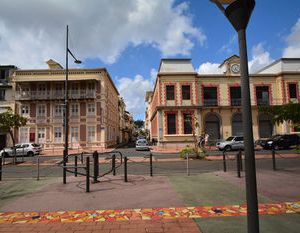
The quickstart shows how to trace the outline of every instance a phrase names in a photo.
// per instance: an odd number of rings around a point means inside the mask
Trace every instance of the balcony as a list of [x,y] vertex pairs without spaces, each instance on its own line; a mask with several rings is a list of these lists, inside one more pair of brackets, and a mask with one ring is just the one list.
[[231,106],[241,106],[241,98],[234,98],[236,99],[231,99]]
[[[56,100],[63,99],[65,98],[64,91],[16,91],[16,100]],[[93,91],[89,90],[77,90],[79,91],[70,90],[68,94],[69,99],[92,99],[96,98],[96,92],[94,89]]]
[[216,99],[204,99],[204,106],[208,107],[217,106],[218,106],[218,100]]

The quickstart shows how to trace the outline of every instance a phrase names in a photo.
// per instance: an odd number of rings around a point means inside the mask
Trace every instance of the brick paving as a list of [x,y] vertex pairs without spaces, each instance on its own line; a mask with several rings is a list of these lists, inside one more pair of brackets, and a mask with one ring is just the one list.
[[14,224],[12,223],[0,224],[0,232],[3,233],[201,233],[197,225],[193,219],[179,219],[149,220],[144,220],[109,222],[93,222],[71,223],[54,223]]

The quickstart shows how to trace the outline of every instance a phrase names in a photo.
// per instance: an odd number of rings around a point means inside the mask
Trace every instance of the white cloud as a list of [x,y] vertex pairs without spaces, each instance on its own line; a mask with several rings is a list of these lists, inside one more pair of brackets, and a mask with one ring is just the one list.
[[208,62],[201,64],[198,69],[197,72],[200,74],[221,74],[223,73],[222,69],[219,68],[220,64],[217,63],[213,63]]
[[299,58],[300,56],[300,18],[299,18],[296,24],[292,27],[291,32],[286,38],[287,47],[283,50],[283,57],[294,57]]
[[260,43],[252,47],[252,59],[248,62],[249,70],[250,73],[253,73],[264,67],[268,65],[275,60],[273,59],[272,59],[269,52],[264,49],[263,43]]
[[98,58],[107,63],[114,63],[122,53],[128,45],[136,45],[146,44],[158,49],[163,56],[182,55],[189,55],[196,41],[203,45],[206,39],[205,34],[193,25],[192,18],[187,12],[189,5],[184,2],[175,6],[175,0],[133,0],[129,1],[119,0],[90,0],[84,1],[66,0],[62,1],[56,0],[14,0],[2,0],[0,11],[0,64],[15,64],[23,68],[37,68],[46,67],[45,61],[52,58],[64,64],[65,42],[65,25],[70,24],[70,49],[82,60],[89,58]]
[[[117,87],[119,91],[121,96],[125,98],[124,99],[126,106],[127,111],[131,112],[136,120],[138,118],[143,118],[146,106],[145,99],[145,92],[153,89],[153,82],[147,79],[140,75],[136,75],[134,78],[130,78],[126,77],[120,78],[117,82]],[[151,70],[151,75],[153,71],[154,70]]]
[[237,36],[235,33],[229,40],[227,44],[223,45],[219,50],[220,53],[232,54],[237,44]]

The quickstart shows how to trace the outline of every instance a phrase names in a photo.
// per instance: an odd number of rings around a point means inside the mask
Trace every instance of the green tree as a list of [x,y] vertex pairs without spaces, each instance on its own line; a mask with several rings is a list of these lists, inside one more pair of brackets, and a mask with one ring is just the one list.
[[284,122],[285,121],[291,122],[294,127],[300,127],[300,103],[289,103],[284,105],[278,106],[261,106],[259,107],[259,111],[270,115],[272,118],[273,123],[275,123],[279,124]]
[[[13,145],[14,148],[15,146],[14,130],[27,124],[27,118],[21,116],[17,114],[14,114],[11,109],[8,109],[8,111],[1,113],[0,114],[0,131],[3,133],[8,133],[11,137]],[[16,161],[16,157],[15,148],[14,151],[14,162]]]
[[137,120],[133,122],[135,123],[133,124],[137,127],[135,128],[141,129],[144,125],[144,121],[142,120]]

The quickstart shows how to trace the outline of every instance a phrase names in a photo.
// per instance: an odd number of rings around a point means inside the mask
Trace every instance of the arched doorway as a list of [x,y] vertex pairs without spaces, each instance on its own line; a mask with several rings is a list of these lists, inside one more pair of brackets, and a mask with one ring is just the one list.
[[272,136],[273,130],[273,126],[271,116],[267,114],[263,113],[260,113],[258,117],[259,135],[260,138],[268,138]]
[[242,114],[240,113],[235,113],[234,115],[233,113],[232,120],[232,135],[235,136],[243,136],[242,118]]
[[205,115],[205,119],[204,123],[205,127],[204,126],[205,132],[205,133],[209,134],[209,141],[218,141],[216,140],[220,139],[220,116],[215,113],[209,113]]

